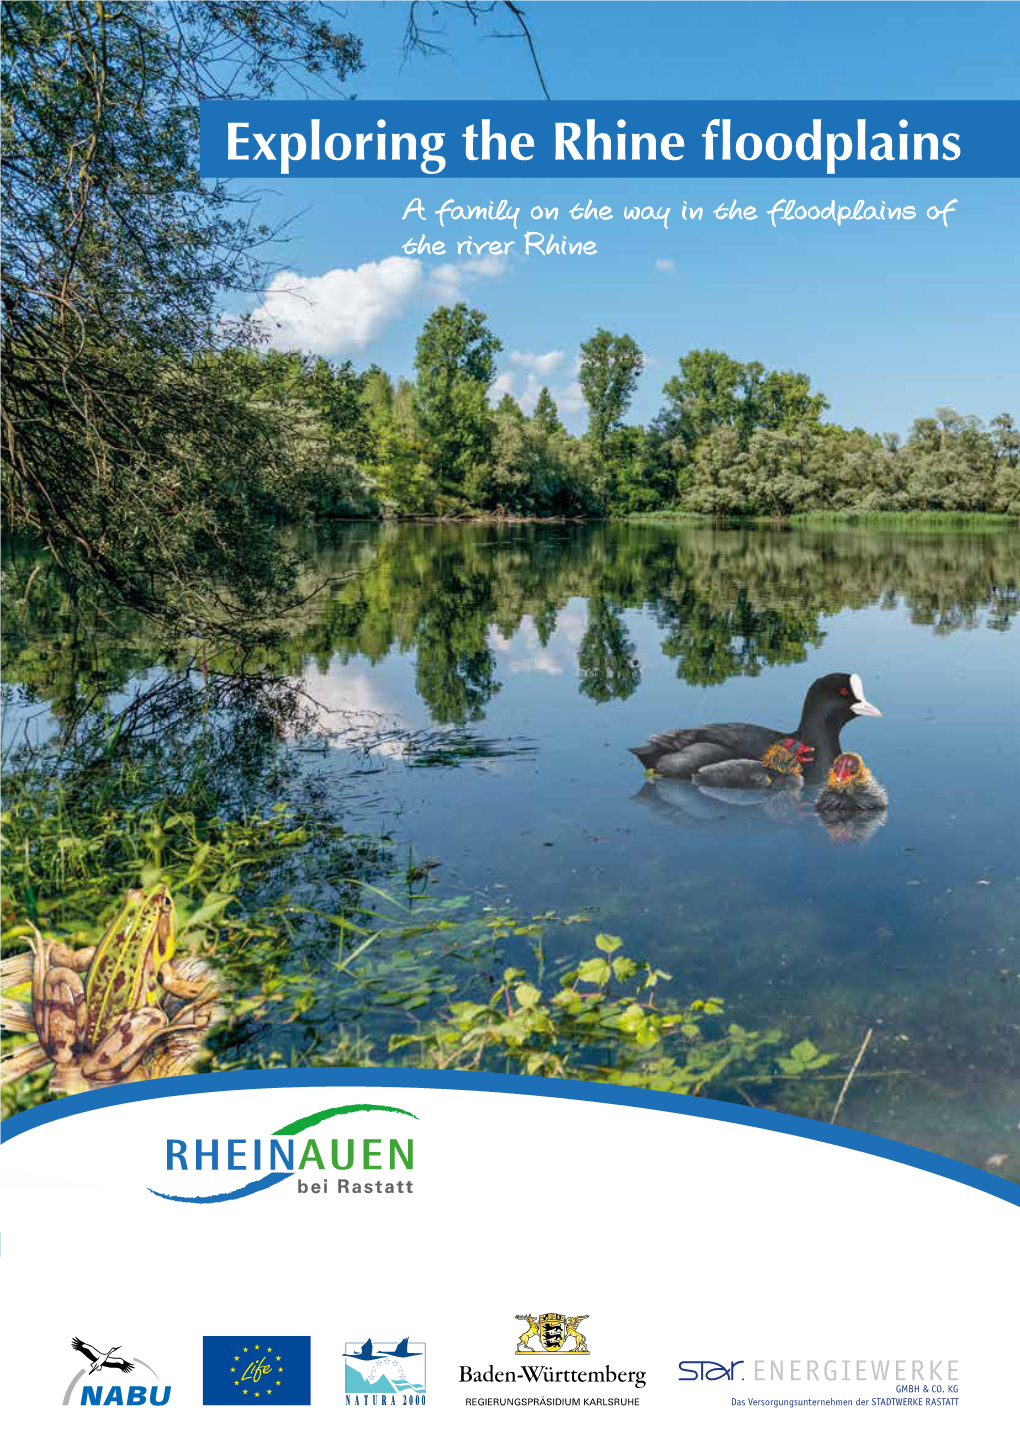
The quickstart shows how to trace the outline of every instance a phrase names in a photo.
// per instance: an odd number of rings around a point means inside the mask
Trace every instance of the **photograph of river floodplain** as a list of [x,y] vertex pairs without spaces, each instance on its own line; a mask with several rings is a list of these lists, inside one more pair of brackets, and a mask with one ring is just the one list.
[[[1020,1183],[1020,639],[1020,451],[1014,182],[898,180],[870,190],[892,206],[958,203],[949,225],[623,221],[623,206],[718,206],[736,182],[592,181],[590,198],[557,181],[304,180],[246,191],[198,175],[198,101],[308,91],[420,100],[671,94],[669,56],[681,54],[701,93],[769,93],[812,96],[796,55],[842,54],[833,94],[1013,95],[1016,8],[894,4],[438,6],[426,33],[419,6],[95,5],[45,3],[4,7],[3,1116],[96,1088],[211,1071],[309,1067],[442,1069],[613,1083],[791,1113],[914,1145]],[[515,234],[509,211],[588,200],[611,209],[591,258],[458,257],[453,240]],[[404,220],[417,189],[423,208],[506,204],[491,222]],[[443,260],[402,250],[410,223],[452,243]],[[774,202],[773,183],[739,182],[740,204]],[[834,183],[806,180],[799,199],[824,206]],[[882,9],[880,54],[865,21]]]

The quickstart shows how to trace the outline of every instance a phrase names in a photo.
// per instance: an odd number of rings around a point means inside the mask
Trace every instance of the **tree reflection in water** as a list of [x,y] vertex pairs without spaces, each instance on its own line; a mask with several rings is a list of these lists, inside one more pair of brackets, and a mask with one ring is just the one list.
[[3,566],[8,605],[4,647],[5,676],[31,701],[44,702],[65,731],[133,685],[141,686],[155,673],[227,678],[236,692],[260,677],[272,689],[315,668],[360,657],[374,664],[391,654],[413,652],[416,688],[436,725],[481,723],[499,686],[494,638],[511,639],[528,617],[545,646],[570,600],[584,598],[588,617],[577,652],[579,691],[597,703],[629,698],[642,679],[625,613],[644,607],[660,628],[662,653],[675,663],[677,679],[701,688],[803,660],[823,640],[826,618],[846,608],[905,605],[912,623],[945,634],[982,623],[1005,631],[1020,607],[1017,531],[1013,528],[934,533],[856,528],[820,531],[628,524],[460,526],[357,523],[326,534],[281,534],[281,542],[304,555],[308,602],[281,620],[258,653],[163,651],[156,623],[127,614],[101,614],[83,597],[72,598],[47,559],[13,552]]

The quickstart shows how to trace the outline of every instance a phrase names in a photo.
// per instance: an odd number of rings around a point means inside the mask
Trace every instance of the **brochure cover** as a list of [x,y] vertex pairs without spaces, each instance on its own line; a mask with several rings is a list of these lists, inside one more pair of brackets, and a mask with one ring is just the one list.
[[1020,518],[1019,7],[1012,3],[295,3],[279,0],[14,0],[3,5],[2,1216],[4,1419],[11,1437],[374,1437],[849,1437],[1013,1438],[1020,1215]]

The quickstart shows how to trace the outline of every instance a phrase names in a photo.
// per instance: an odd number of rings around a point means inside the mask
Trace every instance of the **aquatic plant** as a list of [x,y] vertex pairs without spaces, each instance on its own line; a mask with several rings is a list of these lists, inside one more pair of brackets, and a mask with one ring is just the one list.
[[[548,956],[549,937],[590,923],[587,914],[522,916],[480,905],[476,898],[442,895],[431,882],[433,863],[409,855],[401,862],[384,842],[350,834],[308,801],[227,817],[201,788],[131,801],[140,776],[127,768],[72,789],[30,770],[9,778],[4,826],[3,950],[20,952],[36,927],[66,950],[96,943],[130,886],[170,886],[177,904],[179,948],[200,951],[222,979],[226,1022],[205,1039],[210,1052],[199,1065],[217,1069],[311,1065],[410,1065],[440,1069],[513,1071],[531,1075],[606,1081],[673,1092],[748,1095],[807,1071],[819,1076],[832,1057],[804,1041],[784,1055],[781,1032],[731,1021],[719,996],[694,997],[681,1005],[659,999],[670,975],[627,955],[620,937],[598,933],[593,954],[579,961]],[[46,1063],[3,1089],[6,1116],[48,1096]],[[7,1035],[1,1045],[6,1056],[21,1038]]]
[[731,1071],[777,1049],[782,1039],[780,1030],[751,1031],[736,1023],[712,1025],[725,1011],[721,997],[695,998],[682,1007],[659,1007],[654,994],[660,982],[672,980],[668,974],[624,955],[621,938],[601,933],[595,939],[596,954],[563,972],[548,993],[531,983],[522,967],[506,967],[496,990],[484,1002],[452,1001],[447,1015],[422,1027],[416,1034],[390,1038],[390,1053],[411,1048],[417,1065],[439,1069],[506,1070],[532,1075],[611,1082],[657,1090],[698,1094]]

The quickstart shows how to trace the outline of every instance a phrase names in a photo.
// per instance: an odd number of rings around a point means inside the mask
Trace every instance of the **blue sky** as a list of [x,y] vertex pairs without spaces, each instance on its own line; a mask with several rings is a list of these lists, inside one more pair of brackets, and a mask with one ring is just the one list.
[[[857,200],[925,208],[957,198],[958,208],[948,227],[926,221],[845,226],[804,222],[773,229],[765,221],[684,223],[674,218],[682,202],[710,208],[733,199],[762,210],[792,189],[771,180],[591,180],[583,190],[574,181],[431,180],[293,180],[276,182],[264,196],[261,216],[272,223],[291,216],[288,244],[273,247],[286,276],[271,306],[277,342],[409,374],[415,336],[431,308],[457,297],[483,309],[504,344],[499,385],[530,405],[539,384],[549,383],[573,429],[585,426],[574,374],[578,344],[599,326],[632,333],[648,359],[631,418],[645,421],[659,408],[661,388],[682,352],[707,346],[783,369],[807,370],[831,402],[830,420],[904,433],[913,417],[945,404],[988,418],[1003,410],[1020,411],[1020,370],[1015,339],[1020,283],[1017,255],[1020,185],[1016,180],[851,180],[799,182],[795,197],[807,204]],[[1016,99],[1020,6],[1013,3],[772,3],[596,3],[534,3],[527,9],[550,90],[556,99]],[[359,99],[537,99],[540,92],[523,45],[475,31],[462,15],[445,15],[447,53],[402,63],[405,3],[348,5],[347,25],[364,39],[367,65],[353,87]],[[428,211],[448,198],[463,204],[561,205],[557,233],[598,240],[598,256],[561,261],[536,257],[472,269],[406,261],[399,247],[423,225],[401,215],[417,193]],[[564,219],[566,206],[589,199],[620,212],[626,203],[674,207],[669,227],[616,220],[590,225]],[[524,228],[428,225],[429,236],[520,239]]]

